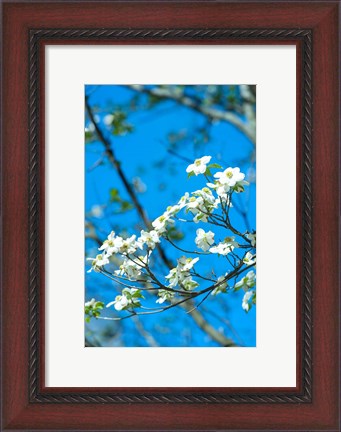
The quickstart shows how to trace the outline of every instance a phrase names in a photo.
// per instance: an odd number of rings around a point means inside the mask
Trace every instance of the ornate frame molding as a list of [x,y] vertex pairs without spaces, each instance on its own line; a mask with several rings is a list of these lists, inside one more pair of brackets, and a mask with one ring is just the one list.
[[[312,296],[313,292],[312,279],[312,98],[312,30],[303,29],[31,29],[29,37],[29,164],[28,171],[29,193],[29,328],[29,397],[31,403],[96,403],[100,404],[144,403],[258,403],[282,404],[293,403],[310,403],[312,399]],[[222,390],[216,393],[194,392],[190,394],[174,391],[174,393],[163,393],[162,390],[152,393],[143,391],[131,393],[67,392],[44,393],[40,391],[40,364],[39,349],[42,337],[39,325],[41,301],[40,290],[40,219],[41,187],[40,170],[41,164],[39,147],[40,143],[39,125],[42,113],[40,113],[40,43],[47,40],[117,41],[144,40],[166,41],[179,40],[197,41],[232,40],[269,40],[280,41],[300,40],[302,57],[302,87],[301,112],[302,126],[301,130],[302,154],[301,176],[302,188],[301,200],[302,204],[302,296],[301,300],[302,308],[301,314],[302,328],[302,374],[301,393],[268,392],[260,393],[226,393]]]

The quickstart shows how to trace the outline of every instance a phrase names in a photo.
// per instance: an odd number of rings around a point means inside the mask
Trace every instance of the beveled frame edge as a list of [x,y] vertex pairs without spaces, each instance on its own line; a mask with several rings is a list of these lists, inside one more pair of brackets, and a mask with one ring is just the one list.
[[[29,201],[29,369],[29,403],[102,403],[212,403],[310,403],[312,399],[312,246],[312,62],[312,29],[172,29],[30,29],[29,40]],[[129,393],[111,392],[103,393],[80,391],[70,393],[65,391],[49,393],[41,391],[40,358],[41,334],[39,322],[41,306],[40,275],[40,217],[41,195],[40,125],[40,61],[39,51],[40,41],[56,39],[60,40],[105,41],[156,40],[160,41],[179,40],[194,41],[217,40],[255,40],[259,41],[270,40],[300,41],[302,72],[301,117],[302,121],[301,136],[302,159],[301,168],[302,237],[301,312],[301,390],[295,393],[268,392],[248,393],[223,393],[223,389],[216,393],[201,392],[181,393],[181,389],[174,389],[173,393],[163,393],[162,389],[154,393],[136,392]]]

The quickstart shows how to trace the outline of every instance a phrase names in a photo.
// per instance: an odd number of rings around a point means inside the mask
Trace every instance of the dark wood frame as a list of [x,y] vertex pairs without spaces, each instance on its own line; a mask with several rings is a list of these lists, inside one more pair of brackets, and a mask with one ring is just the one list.
[[[2,305],[3,429],[117,430],[128,429],[245,429],[338,430],[338,210],[338,73],[338,2],[281,3],[271,2],[246,4],[197,2],[121,3],[112,1],[81,3],[28,3],[8,2],[3,5],[4,43],[3,48],[2,163],[3,243],[2,273],[3,277]],[[298,249],[297,272],[297,387],[280,389],[154,388],[87,389],[47,388],[44,384],[44,71],[44,47],[45,43],[120,43],[154,43],[269,44],[289,43],[297,45],[297,161],[298,186],[297,193],[297,239]]]

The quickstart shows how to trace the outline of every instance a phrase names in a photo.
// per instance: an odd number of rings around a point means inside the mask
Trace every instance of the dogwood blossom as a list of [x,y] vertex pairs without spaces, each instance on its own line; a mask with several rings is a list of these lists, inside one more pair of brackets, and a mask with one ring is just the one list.
[[128,238],[123,240],[122,244],[119,249],[118,252],[122,254],[133,254],[139,247],[141,250],[141,246],[140,243],[136,241],[136,235],[132,235],[132,236]]
[[122,276],[126,276],[131,280],[136,280],[141,274],[141,264],[143,263],[136,262],[128,258],[126,258],[120,266],[118,271],[117,269],[114,274]]
[[110,256],[114,253],[117,253],[123,245],[123,240],[120,236],[116,236],[114,231],[111,231],[107,238],[103,243],[99,250],[103,250],[108,255],[106,256]]
[[236,183],[241,181],[245,179],[245,174],[241,173],[239,167],[233,168],[230,167],[228,168],[222,172],[217,172],[219,173],[214,174],[214,177],[218,179],[219,183],[222,185],[228,185],[230,188],[236,185]]
[[175,294],[174,292],[162,289],[161,288],[158,292],[158,296],[159,296],[157,300],[156,299],[156,303],[162,304],[163,303],[166,301],[171,301],[173,297],[174,299]]
[[94,305],[98,302],[94,299],[96,298],[92,298],[90,301],[86,302],[85,301],[85,305],[84,303],[85,307],[91,307],[96,306]]
[[119,269],[115,270],[114,273],[118,276],[126,276],[130,279],[131,279],[135,280],[140,274],[140,267],[135,264],[137,263],[135,263],[129,259],[126,259],[119,267]]
[[129,308],[133,308],[141,306],[140,302],[140,298],[143,298],[140,290],[136,288],[124,288],[122,291],[121,295],[116,296],[114,301],[110,302],[106,305],[107,309],[113,305],[116,310],[119,311]]
[[177,268],[172,268],[169,272],[169,274],[164,277],[169,280],[169,288],[173,288],[178,285],[179,279],[181,278],[181,274],[178,270]]
[[215,234],[211,231],[206,232],[202,229],[200,228],[196,230],[196,235],[195,242],[198,248],[199,248],[206,252],[212,245],[214,242],[214,238]]
[[189,198],[189,194],[187,191],[180,199],[178,202],[178,205],[180,208],[181,209],[185,207]]
[[[178,221],[188,221],[188,215],[186,220],[176,216],[181,211],[192,214],[194,223],[205,222],[230,229],[232,233],[237,232],[231,227],[226,207],[232,207],[231,199],[234,192],[242,192],[247,184],[244,173],[238,168],[229,167],[223,171],[214,174],[214,182],[208,183],[202,188],[190,193],[186,192],[175,205],[168,206],[162,215],[155,219],[152,223],[152,229],[148,231],[141,230],[139,237],[135,235],[125,238],[116,235],[114,231],[110,232],[107,238],[99,248],[102,253],[93,258],[89,258],[92,262],[92,266],[89,272],[94,271],[100,272],[103,266],[107,265],[111,256],[116,253],[121,255],[119,268],[112,273],[113,279],[121,278],[134,282],[130,285],[144,284],[145,281],[157,280],[156,286],[164,287],[157,290],[157,296],[156,303],[172,302],[174,298],[186,298],[183,291],[187,291],[186,297],[191,298],[191,293],[200,285],[192,276],[201,276],[193,269],[199,258],[182,256],[178,259],[176,267],[171,269],[165,277],[168,285],[158,282],[157,277],[150,266],[149,258],[152,251],[162,240],[170,225]],[[247,313],[256,301],[256,275],[252,269],[234,285],[233,289],[228,288],[227,274],[218,277],[214,276],[214,288],[208,288],[207,292],[214,296],[219,294],[243,289],[245,293],[242,302],[242,307]],[[196,231],[195,242],[196,246],[203,251],[225,256],[240,246],[234,237],[227,237],[218,243],[215,242],[215,233],[198,227]],[[140,301],[142,297],[140,288],[125,288],[106,307],[114,306],[117,311],[128,310],[141,306]],[[204,174],[211,177],[210,169],[223,169],[219,164],[209,164],[212,156],[203,156],[187,167],[186,171],[191,175]],[[239,258],[242,262],[234,260],[234,265],[230,262],[231,266],[236,269],[242,265],[250,266],[256,264],[256,255],[248,251],[243,258]],[[87,318],[99,316],[100,312],[95,311],[96,305],[103,308],[104,304],[92,299],[85,303],[86,310],[94,310]],[[249,246],[256,247],[256,232],[246,232],[242,237],[249,240]],[[202,276],[204,293],[207,286],[206,278]],[[146,252],[144,256],[138,256],[138,249]],[[221,205],[221,214],[214,214],[219,211]]]
[[176,204],[177,205],[170,206],[169,205],[164,213],[164,214],[171,217],[177,214],[181,209],[181,207],[180,206]]
[[250,288],[254,287],[256,283],[256,276],[253,270],[251,270],[238,282],[236,283],[234,288],[236,291],[242,288],[245,292],[246,291]]
[[186,289],[192,289],[199,285],[195,281],[195,285],[190,278],[191,276],[189,272],[193,267],[195,263],[199,261],[199,258],[187,258],[183,256],[178,259],[178,264],[176,268],[171,269],[169,273],[165,278],[168,279],[170,288],[174,288],[175,286],[179,285]]
[[186,168],[186,172],[189,173],[194,173],[197,177],[197,175],[205,173],[206,169],[207,169],[207,165],[210,161],[211,160],[211,156],[204,156],[200,158],[195,160],[193,164],[191,164]]
[[105,254],[99,254],[94,258],[87,258],[87,260],[91,260],[92,262],[92,266],[90,270],[88,270],[88,274],[89,273],[93,270],[96,272],[99,272],[102,267],[109,263],[109,260],[107,255]]
[[179,259],[178,260],[178,267],[179,267],[181,271],[188,271],[192,269],[195,263],[196,264],[199,260],[199,258],[187,258],[184,256],[183,256]]
[[141,235],[139,239],[138,238],[138,242],[142,245],[146,244],[149,247],[147,248],[153,249],[155,248],[157,243],[160,243],[160,238],[158,233],[154,230],[147,232],[143,230],[141,230]]
[[91,215],[96,218],[102,218],[104,214],[103,211],[103,206],[99,205],[93,205],[91,209]]
[[205,207],[209,207],[210,205],[214,206],[215,204],[215,198],[211,191],[208,187],[204,187],[204,188],[193,192],[192,195],[201,197],[205,206]]
[[223,242],[222,242],[217,245],[210,248],[209,251],[212,253],[216,253],[220,255],[226,255],[234,250],[234,248],[240,247],[239,246],[239,245],[234,239],[234,237],[226,237]]
[[249,291],[245,293],[245,294],[242,301],[242,307],[247,313],[251,308],[253,303],[254,305],[256,301],[256,296],[255,291]]
[[116,296],[115,300],[111,302],[106,305],[107,308],[113,305],[114,305],[114,308],[118,311],[120,311],[124,309],[128,306],[129,302],[127,297],[124,295],[120,295]]
[[204,200],[201,196],[195,197],[194,196],[189,199],[187,205],[186,203],[187,211],[189,211],[196,216],[193,219],[194,222],[197,223],[200,221],[203,222],[207,222],[209,214],[213,209],[213,205],[205,205],[205,201]]
[[244,180],[245,174],[240,172],[240,170],[238,167],[234,168],[229,167],[225,171],[216,173],[214,176],[217,180],[213,183],[207,183],[207,186],[212,189],[215,189],[218,196],[225,197],[228,192],[232,190],[238,193],[244,191],[244,186],[250,184]]
[[216,198],[215,203],[215,207],[217,207],[221,204],[224,204],[232,209],[233,205],[230,199],[230,196],[226,193],[221,193],[223,194],[218,194],[218,198]]
[[247,265],[251,265],[255,263],[256,262],[256,258],[252,253],[248,252],[247,253],[243,259],[243,263]]
[[250,240],[252,246],[255,247],[256,245],[256,234],[255,232],[253,233],[248,233],[245,235],[248,240]]
[[188,276],[182,280],[181,284],[183,288],[187,291],[191,291],[195,289],[199,285],[196,281],[192,279],[192,276]]
[[153,225],[155,232],[156,230],[158,234],[161,234],[165,232],[167,227],[167,225],[174,223],[174,221],[175,220],[171,219],[171,215],[165,212],[164,214],[160,216],[152,222],[152,227]]
[[217,280],[216,284],[218,285],[212,290],[211,295],[218,295],[218,294],[226,292],[226,290],[228,286],[227,282],[225,280],[227,273],[223,276],[220,276]]
[[249,184],[249,182],[244,180],[237,182],[235,186],[233,188],[234,192],[238,193],[243,192],[244,192],[245,189],[244,186],[248,186]]

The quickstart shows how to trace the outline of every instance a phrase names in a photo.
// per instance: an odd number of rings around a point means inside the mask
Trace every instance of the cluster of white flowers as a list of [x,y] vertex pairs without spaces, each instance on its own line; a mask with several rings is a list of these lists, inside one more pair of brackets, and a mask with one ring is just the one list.
[[256,304],[256,292],[254,291],[249,291],[245,293],[245,294],[242,301],[242,308],[247,312],[249,311],[252,305],[252,304]]
[[235,291],[237,291],[242,288],[245,292],[242,302],[242,308],[247,312],[251,309],[252,305],[252,304],[256,304],[256,291],[250,289],[255,287],[256,281],[256,275],[253,270],[251,270],[239,281],[236,283],[234,287]]
[[[100,272],[105,265],[109,264],[112,254],[119,254],[121,258],[119,268],[112,273],[113,278],[122,278],[132,282],[155,282],[155,277],[149,268],[151,264],[149,259],[152,252],[160,243],[163,237],[169,240],[169,229],[173,227],[176,219],[183,221],[177,214],[182,210],[187,214],[192,214],[194,223],[210,223],[214,225],[216,221],[229,221],[228,214],[229,208],[232,207],[231,198],[233,192],[242,192],[248,183],[245,179],[245,174],[238,168],[228,168],[213,175],[215,183],[207,183],[207,186],[191,193],[186,192],[175,205],[167,207],[166,211],[152,222],[152,229],[148,231],[141,230],[139,237],[133,235],[127,238],[123,238],[112,231],[107,238],[99,248],[100,253],[94,258],[87,258],[93,262],[90,271]],[[243,257],[236,261],[237,255],[233,254],[234,261],[244,266],[254,266],[256,262],[256,255],[250,251],[256,244],[256,232],[248,232],[242,234],[235,230],[232,232],[242,237],[248,245],[240,245],[234,236],[227,237],[222,241],[215,241],[215,232],[198,228],[196,232],[195,245],[206,254],[215,254],[226,256],[239,247],[250,248]],[[198,257],[194,258],[183,256],[177,260],[177,266],[171,269],[165,277],[167,281],[167,286],[158,280],[157,296],[156,303],[172,302],[178,290],[190,292],[196,289],[199,285],[192,276],[199,276],[194,270],[194,265],[199,261]],[[256,275],[252,269],[233,286],[228,292],[243,289],[245,293],[242,302],[242,307],[247,313],[256,301]],[[123,288],[123,292],[106,306],[113,306],[118,311],[140,307],[141,290],[135,287]],[[204,156],[188,166],[186,170],[189,176],[203,174],[207,178],[212,176],[210,168],[222,168],[216,164],[207,165],[211,162],[211,156]],[[216,296],[221,293],[226,293],[228,288],[228,272],[218,278],[214,277],[215,283],[210,295]],[[213,212],[221,206],[224,218]],[[85,305],[88,309],[93,307],[93,299]]]
[[148,232],[143,230],[141,230],[141,235],[138,240],[139,244],[143,246],[145,243],[149,249],[153,249],[155,248],[157,243],[160,243],[160,238],[159,234],[156,230],[152,230]]
[[217,245],[210,248],[209,251],[212,253],[216,253],[220,255],[225,255],[225,256],[234,250],[234,249],[239,247],[239,243],[235,241],[235,237],[231,236],[233,237],[226,237],[223,242],[221,242]]
[[190,271],[193,267],[195,263],[199,262],[199,258],[188,258],[183,256],[177,260],[177,267],[171,269],[169,273],[166,277],[169,283],[168,288],[174,288],[179,285],[182,288],[187,291],[191,291],[195,289],[199,284],[194,280],[192,278]]
[[188,199],[186,206],[186,212],[190,212],[195,215],[193,219],[194,223],[203,222],[207,222],[208,218],[211,214],[218,206],[220,202],[218,198],[215,198],[212,192],[209,188],[205,187],[202,189],[196,191],[192,193],[192,197]]
[[89,274],[92,270],[99,272],[101,268],[105,265],[109,263],[109,261],[108,257],[104,254],[99,254],[94,258],[86,258],[91,261],[92,261],[92,266],[88,271]]
[[[154,230],[148,231],[141,230],[141,235],[138,239],[133,235],[125,239],[116,235],[114,231],[109,234],[107,238],[99,248],[99,250],[103,252],[95,257],[97,258],[87,258],[92,261],[92,267],[89,271],[93,270],[98,271],[104,266],[109,263],[109,259],[113,254],[130,255],[134,254],[138,249],[143,250],[145,244],[148,250],[151,250],[155,248],[157,243],[160,243],[160,238],[158,232]],[[130,271],[128,269],[129,268],[133,269],[133,265],[131,260],[126,259],[120,267],[128,270],[125,274],[129,275]]]
[[249,252],[248,251],[243,259],[243,263],[249,266],[250,265],[251,265],[255,263],[256,263],[256,257],[251,253]]
[[207,169],[207,165],[210,161],[211,160],[211,156],[203,156],[203,157],[196,159],[193,164],[191,164],[187,167],[186,172],[190,174],[191,173],[195,174],[196,176],[200,174],[204,174],[205,173]]
[[140,290],[135,288],[124,288],[122,291],[121,295],[116,296],[115,300],[107,304],[106,307],[109,308],[110,306],[114,306],[114,308],[118,311],[119,311],[130,308],[135,308],[140,306],[140,299],[143,298],[143,297]]
[[245,235],[247,239],[251,242],[252,247],[255,247],[256,245],[256,234],[255,232],[253,233],[248,233]]
[[224,276],[220,276],[217,280],[216,284],[217,286],[212,290],[211,295],[218,295],[218,294],[226,292],[228,285],[226,281],[226,277],[228,274],[227,272]]
[[186,205],[189,198],[188,192],[186,192],[184,196],[180,198],[177,204],[172,206],[167,207],[166,211],[152,222],[152,225],[156,233],[161,237],[166,231],[169,226],[174,224],[174,220],[173,217],[183,209]]
[[198,230],[197,228],[195,242],[198,248],[202,249],[204,252],[208,251],[214,242],[214,238],[215,234],[211,231],[205,232],[203,229],[199,228]]
[[155,302],[161,304],[164,303],[165,301],[172,302],[170,301],[174,298],[175,294],[173,291],[165,290],[166,289],[161,289],[159,290],[158,291],[158,298]]
[[217,179],[214,184],[210,183],[209,182],[208,186],[216,190],[218,196],[224,197],[227,193],[231,190],[238,193],[244,191],[244,186],[250,184],[245,180],[245,174],[240,172],[240,167],[232,168],[230,167],[222,172],[217,172],[213,177]]
[[128,258],[125,258],[123,262],[120,266],[118,270],[115,271],[115,274],[119,276],[126,276],[129,280],[133,281],[137,279],[142,273],[142,269],[147,266],[146,265],[148,261],[148,255],[143,256],[139,257],[138,258],[137,256],[136,261],[132,259]]
[[238,290],[242,288],[245,291],[255,286],[256,282],[256,275],[253,270],[251,270],[239,281],[235,284],[235,290]]

